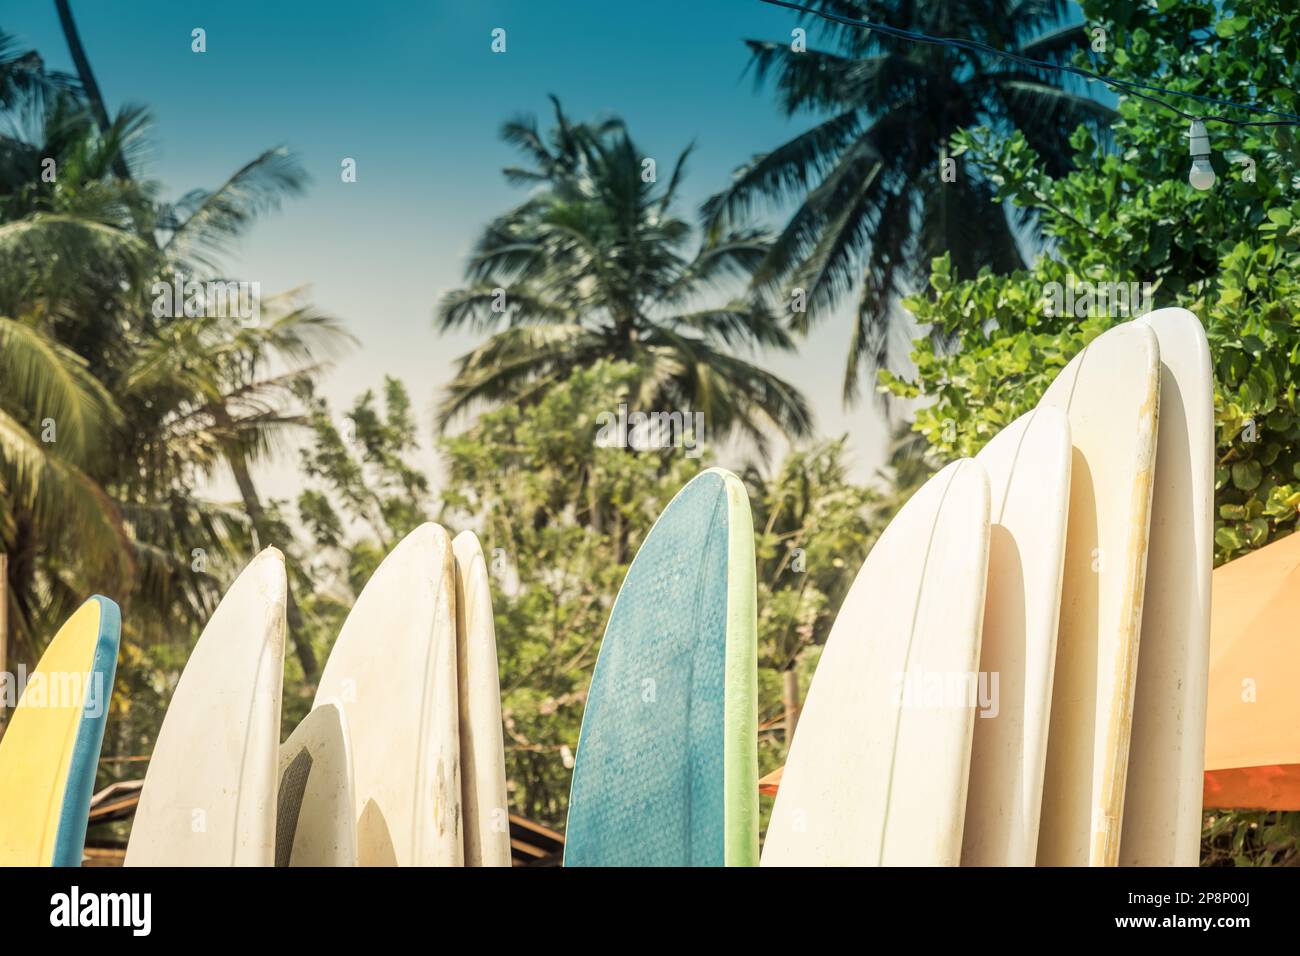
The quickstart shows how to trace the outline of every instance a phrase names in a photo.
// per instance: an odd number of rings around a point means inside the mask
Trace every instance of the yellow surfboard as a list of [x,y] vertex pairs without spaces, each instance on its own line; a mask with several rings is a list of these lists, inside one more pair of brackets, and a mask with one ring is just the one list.
[[81,864],[89,807],[115,674],[120,634],[120,613],[117,604],[106,598],[94,595],[72,615],[52,640],[34,672],[27,678],[0,749],[0,866],[77,866]]

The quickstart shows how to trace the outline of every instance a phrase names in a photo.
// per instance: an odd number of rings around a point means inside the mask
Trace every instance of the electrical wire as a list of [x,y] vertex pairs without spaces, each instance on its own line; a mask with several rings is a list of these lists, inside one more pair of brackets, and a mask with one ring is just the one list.
[[[1178,91],[1154,85],[1120,79],[1073,65],[1054,63],[995,48],[979,41],[934,36],[861,19],[855,19],[786,0],[759,0],[765,3],[801,12],[835,23],[872,30],[899,39],[931,45],[940,45],[1003,58],[1031,67],[1076,75],[1086,79],[1098,81],[1124,93],[1152,102],[1189,120],[1196,119],[1239,126],[1300,126],[1300,115],[1220,98]],[[1240,120],[1225,116],[1191,114],[1148,93],[1152,92],[1190,99],[1205,103],[1284,118],[1280,120]]]

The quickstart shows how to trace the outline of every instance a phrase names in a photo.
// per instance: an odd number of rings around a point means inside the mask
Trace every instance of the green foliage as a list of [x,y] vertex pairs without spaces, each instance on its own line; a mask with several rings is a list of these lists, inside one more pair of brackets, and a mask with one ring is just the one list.
[[[237,316],[155,315],[156,283],[221,277],[217,258],[259,215],[302,188],[306,174],[282,149],[264,152],[212,190],[195,190],[169,204],[135,166],[149,132],[148,113],[131,107],[100,124],[75,83],[45,71],[35,53],[20,53],[8,35],[0,34],[0,272],[0,548],[9,554],[10,618],[15,660],[33,661],[62,621],[91,592],[111,594],[123,607],[127,642],[192,641],[232,573],[246,561],[255,539],[246,529],[269,533],[248,467],[294,424],[294,392],[314,378],[338,328],[292,296],[264,300],[261,325],[248,326]],[[207,500],[196,490],[229,467],[239,481],[244,514]],[[202,571],[193,566],[196,552],[204,556]]]
[[[1031,267],[1008,275],[956,280],[946,255],[933,261],[928,290],[905,301],[919,323],[940,334],[915,341],[913,376],[881,375],[881,387],[898,397],[922,400],[915,426],[942,459],[972,454],[1015,417],[1032,407],[1061,367],[1095,336],[1126,317],[1113,315],[1077,316],[1046,308],[1049,284],[1076,280],[1152,283],[1156,306],[1178,305],[1193,311],[1206,326],[1214,365],[1217,442],[1215,559],[1220,564],[1295,530],[1300,499],[1300,438],[1294,372],[1300,360],[1300,204],[1292,195],[1300,149],[1293,129],[1211,126],[1218,183],[1206,193],[1188,186],[1187,123],[1142,99],[1122,98],[1112,148],[1104,148],[1082,127],[1071,138],[1075,171],[1054,178],[1022,135],[999,138],[983,129],[954,136],[953,151],[996,186],[998,198],[1038,217],[1052,249]],[[1294,113],[1298,97],[1276,81],[1295,72],[1300,61],[1294,5],[1276,0],[1244,0],[1236,3],[1186,2],[1153,7],[1101,0],[1084,0],[1085,17],[1110,25],[1109,51],[1099,55],[1100,68],[1124,78],[1240,101],[1261,101]],[[1262,841],[1236,833],[1230,858],[1293,853],[1271,837]],[[1244,816],[1220,816],[1218,827],[1247,827]],[[1190,33],[1218,22],[1212,37]]]
[[[783,765],[788,753],[787,719],[801,704],[837,612],[884,522],[878,519],[885,500],[878,491],[849,481],[845,459],[845,437],[790,451],[770,480],[751,469],[745,476],[750,491],[756,539],[759,676],[759,774],[765,774]],[[786,701],[782,673],[794,670],[799,697]],[[764,800],[764,814],[771,809]]]
[[[418,452],[417,428],[408,393],[400,380],[385,376],[382,414],[376,407],[376,396],[369,390],[359,397],[344,417],[342,434],[331,418],[324,400],[314,400],[308,420],[315,440],[301,453],[302,469],[308,480],[317,480],[324,488],[308,488],[299,495],[298,506],[303,525],[318,547],[340,549],[344,546],[346,524],[362,524],[384,552],[428,517],[431,493],[426,475],[408,458]],[[333,508],[332,501],[344,510],[342,516]]]
[[597,445],[598,416],[633,396],[639,373],[631,363],[597,362],[549,390],[536,404],[506,406],[483,415],[470,430],[442,440],[447,467],[445,502],[448,516],[474,524],[493,573],[493,594],[512,806],[531,818],[562,827],[565,817],[571,767],[592,670],[614,598],[637,548],[660,512],[682,486],[705,465],[677,452],[636,452]]
[[1202,835],[1201,866],[1300,866],[1300,812],[1246,812],[1208,813]]
[[[305,486],[297,498],[298,525],[308,541],[281,538],[288,565],[300,582],[302,633],[299,637],[321,661],[327,656],[357,595],[389,551],[408,533],[430,518],[437,508],[426,477],[415,458],[418,454],[417,425],[405,386],[395,378],[385,377],[381,410],[374,392],[364,392],[336,424],[323,398],[311,399],[308,420],[313,440],[300,453]],[[300,668],[287,661],[283,728],[287,735],[310,707],[314,690]]]
[[875,537],[877,526],[873,520],[882,500],[880,493],[848,481],[844,437],[790,452],[769,481],[754,473],[747,475],[753,503],[758,567],[760,665],[780,672],[794,666],[804,649],[825,643],[835,614]]

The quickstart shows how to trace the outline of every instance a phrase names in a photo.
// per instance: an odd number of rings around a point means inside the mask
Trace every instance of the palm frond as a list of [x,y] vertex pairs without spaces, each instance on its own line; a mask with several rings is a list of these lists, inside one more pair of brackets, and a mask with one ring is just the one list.
[[227,250],[231,241],[239,236],[255,218],[267,212],[277,209],[285,196],[301,194],[308,178],[305,170],[294,156],[282,146],[266,151],[239,169],[214,191],[195,190],[181,198],[162,225],[171,234],[164,245],[164,253],[183,262],[192,262],[204,268],[215,268],[215,258]]

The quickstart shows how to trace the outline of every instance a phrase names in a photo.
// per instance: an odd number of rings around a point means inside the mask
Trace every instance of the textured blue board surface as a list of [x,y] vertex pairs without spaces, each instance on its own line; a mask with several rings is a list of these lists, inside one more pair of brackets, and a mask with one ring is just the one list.
[[100,623],[90,672],[91,680],[98,682],[99,690],[94,701],[87,700],[78,729],[62,805],[51,865],[77,867],[81,866],[89,810],[114,681],[120,641],[120,610],[114,601],[96,594],[90,600],[97,602],[100,608]]
[[729,509],[722,475],[707,471],[690,482],[665,509],[635,557],[612,610],[593,677],[583,721],[571,791],[565,853],[566,866],[721,866],[724,862],[724,691],[727,630]]

